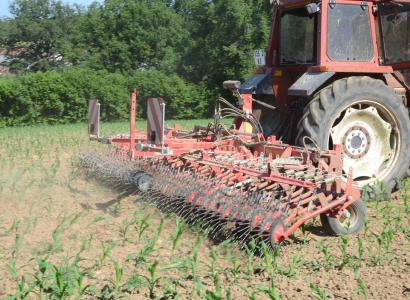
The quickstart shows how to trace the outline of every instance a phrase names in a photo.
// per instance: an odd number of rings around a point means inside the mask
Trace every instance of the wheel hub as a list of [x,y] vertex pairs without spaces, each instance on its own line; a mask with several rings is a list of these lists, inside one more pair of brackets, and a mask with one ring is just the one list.
[[391,143],[392,125],[384,120],[375,106],[366,106],[368,107],[358,109],[351,107],[345,110],[341,120],[331,129],[330,136],[334,144],[338,144],[342,145],[345,153],[344,168],[346,175],[351,167],[354,171],[353,174],[356,181],[362,186],[376,179],[380,179],[380,174],[388,168],[388,165],[394,152],[395,144]]
[[369,150],[371,143],[370,136],[368,132],[364,127],[360,126],[354,126],[348,130],[345,134],[343,138],[343,143],[345,154],[350,157],[356,159],[360,158],[367,154]]

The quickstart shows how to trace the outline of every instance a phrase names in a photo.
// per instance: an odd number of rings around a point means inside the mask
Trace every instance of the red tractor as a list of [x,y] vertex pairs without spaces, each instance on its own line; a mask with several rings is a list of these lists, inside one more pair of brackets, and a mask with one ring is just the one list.
[[353,168],[354,179],[360,187],[382,181],[386,192],[393,191],[408,173],[410,161],[410,123],[407,99],[410,88],[410,0],[388,1],[326,0],[318,2],[295,0],[276,0],[269,43],[266,55],[266,65],[256,74],[239,87],[239,92],[245,95],[250,94],[259,102],[253,102],[253,112],[260,120],[265,136],[273,135],[287,143],[313,146],[324,150],[331,149],[337,144],[342,145],[344,152],[344,173]]

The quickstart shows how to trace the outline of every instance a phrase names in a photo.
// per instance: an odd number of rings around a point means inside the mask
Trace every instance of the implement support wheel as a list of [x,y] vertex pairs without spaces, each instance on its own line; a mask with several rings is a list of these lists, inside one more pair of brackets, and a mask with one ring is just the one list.
[[320,218],[323,228],[328,234],[333,235],[343,235],[354,234],[361,230],[364,225],[366,211],[364,203],[361,199],[352,204],[344,211],[337,217],[328,216],[327,214],[321,214]]

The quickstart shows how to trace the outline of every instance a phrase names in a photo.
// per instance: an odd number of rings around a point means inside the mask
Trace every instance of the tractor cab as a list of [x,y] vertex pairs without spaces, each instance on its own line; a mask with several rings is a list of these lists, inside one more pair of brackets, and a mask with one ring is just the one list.
[[[319,2],[284,0],[277,0],[274,4],[271,32],[266,54],[266,64],[251,78],[241,85],[240,92],[245,95],[250,94],[259,101],[253,103],[253,112],[258,117],[266,136],[274,135],[285,142],[324,149],[330,149],[337,144],[343,147],[345,154],[345,174],[351,167],[359,186],[383,182],[388,190],[393,190],[397,184],[408,172],[410,157],[407,150],[410,145],[410,124],[407,107],[410,82],[410,0],[391,1],[324,0]],[[273,110],[260,105],[260,100],[277,108]]]

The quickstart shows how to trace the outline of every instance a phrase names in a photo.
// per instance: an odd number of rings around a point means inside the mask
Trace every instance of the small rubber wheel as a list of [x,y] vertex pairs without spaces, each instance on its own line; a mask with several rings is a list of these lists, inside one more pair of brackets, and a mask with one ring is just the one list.
[[352,204],[343,212],[337,217],[332,217],[325,214],[321,214],[320,218],[323,228],[328,234],[333,235],[343,236],[344,235],[355,234],[361,230],[364,225],[365,220],[366,210],[364,202],[360,199]]

